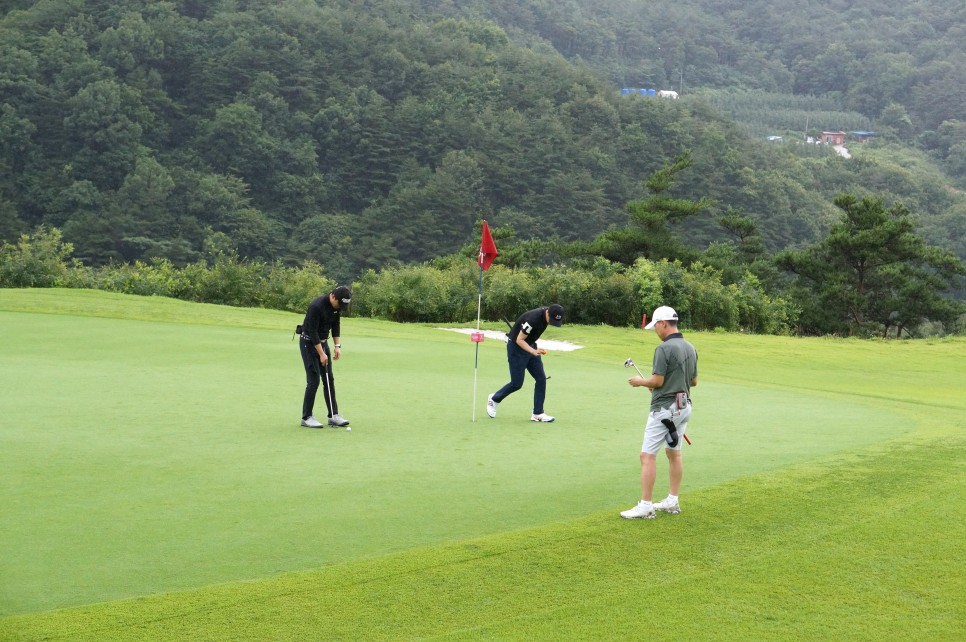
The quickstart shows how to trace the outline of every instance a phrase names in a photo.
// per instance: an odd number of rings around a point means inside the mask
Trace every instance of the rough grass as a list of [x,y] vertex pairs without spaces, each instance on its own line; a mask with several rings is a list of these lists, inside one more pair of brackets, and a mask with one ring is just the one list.
[[[1,639],[634,639],[955,639],[964,627],[964,583],[956,561],[964,557],[964,341],[889,343],[694,334],[702,358],[692,448],[688,450],[683,514],[644,522],[619,520],[615,512],[635,502],[642,402],[625,384],[624,357],[645,365],[653,348],[653,335],[630,330],[564,327],[550,336],[588,346],[579,352],[549,357],[551,411],[561,417],[551,430],[527,423],[529,387],[502,405],[499,419],[470,422],[472,350],[465,338],[423,327],[347,319],[345,357],[338,370],[353,433],[295,429],[301,374],[287,330],[293,315],[85,293],[0,291],[0,317],[7,339],[0,349],[0,385],[19,394],[3,396],[0,467]],[[481,347],[480,397],[505,380],[501,345]],[[170,315],[163,324],[152,321],[151,302]],[[45,381],[57,392],[29,393]],[[146,405],[149,425],[136,420]]]

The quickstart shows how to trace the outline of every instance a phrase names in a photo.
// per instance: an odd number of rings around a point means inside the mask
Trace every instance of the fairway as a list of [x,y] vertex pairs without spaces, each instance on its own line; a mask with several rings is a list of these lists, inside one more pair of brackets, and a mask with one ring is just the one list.
[[[836,488],[822,470],[869,471],[883,484],[882,463],[902,451],[901,465],[923,448],[944,449],[948,470],[962,470],[966,340],[894,343],[687,333],[700,353],[700,377],[686,458],[682,521],[624,522],[616,514],[639,499],[638,456],[647,404],[645,393],[627,386],[626,357],[645,369],[658,339],[642,330],[564,326],[543,336],[584,346],[544,357],[549,376],[547,410],[559,419],[548,426],[529,422],[532,381],[501,405],[496,420],[484,415],[485,396],[507,382],[504,344],[489,338],[480,346],[476,416],[473,422],[474,347],[466,336],[432,327],[349,317],[343,320],[343,358],[334,365],[341,412],[352,421],[352,432],[298,427],[304,376],[292,330],[302,315],[82,291],[0,290],[0,421],[0,639],[36,639],[50,610],[84,606],[118,624],[134,640],[140,625],[156,617],[140,609],[179,610],[180,600],[244,601],[252,593],[267,610],[250,618],[272,621],[278,596],[297,593],[324,573],[327,587],[356,592],[358,578],[406,574],[399,568],[458,567],[479,550],[523,551],[531,541],[560,544],[559,553],[590,531],[603,538],[601,550],[580,549],[580,556],[625,555],[648,525],[668,530],[649,547],[687,537],[690,518],[697,537],[716,527],[749,528],[711,497],[732,497],[737,505],[754,501],[734,489],[750,488],[765,498],[773,487],[799,478],[795,500],[807,504],[809,486]],[[578,638],[593,639],[592,613],[568,601],[519,614],[505,603],[497,611],[517,624],[491,632],[497,639],[516,639],[524,629],[551,639],[545,608],[564,608]],[[487,637],[484,631],[459,635],[460,620],[440,616],[441,628],[400,629],[401,636]],[[221,622],[223,635],[192,630],[188,617],[176,638],[221,639],[239,623]],[[808,526],[790,519],[788,550],[807,548]],[[69,610],[50,615],[66,640],[77,635]],[[517,563],[533,564],[533,577],[566,582],[542,567],[541,557],[521,556]],[[754,520],[765,537],[778,537],[775,522],[763,514]],[[963,525],[962,501],[937,527]],[[666,492],[666,464],[659,459],[657,495]],[[169,601],[115,601],[176,592]],[[782,558],[777,538],[757,553]],[[961,624],[962,607],[946,614],[947,625]],[[469,577],[499,576],[472,563]],[[879,516],[875,506],[864,505],[866,527]],[[541,599],[552,599],[559,587],[542,585]],[[331,638],[359,639],[363,632],[346,630]],[[598,568],[620,568],[628,561],[612,558]],[[721,560],[737,560],[738,550],[720,550]],[[893,489],[886,485],[877,491],[886,506]],[[495,598],[508,587],[486,585]],[[861,527],[839,537],[864,537]],[[939,547],[941,531],[925,537]],[[432,621],[432,610],[415,619]]]

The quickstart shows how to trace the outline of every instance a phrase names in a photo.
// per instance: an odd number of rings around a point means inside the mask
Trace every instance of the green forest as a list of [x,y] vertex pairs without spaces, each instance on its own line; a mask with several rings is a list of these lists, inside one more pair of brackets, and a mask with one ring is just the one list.
[[[769,328],[815,333],[853,331],[874,319],[878,331],[935,321],[954,332],[966,248],[966,5],[933,0],[914,3],[827,0],[813,3],[607,0],[368,0],[172,0],[6,0],[0,15],[0,238],[9,264],[21,263],[32,233],[77,263],[92,270],[139,264],[169,271],[220,260],[295,271],[314,264],[326,279],[366,283],[373,291],[405,270],[440,269],[472,253],[483,218],[495,229],[505,267],[572,270],[629,279],[637,260],[672,266],[788,304]],[[874,131],[865,143],[848,138],[848,159],[828,145],[808,144],[824,131]],[[632,285],[631,308],[607,321],[626,322],[651,300]],[[678,100],[624,92],[626,87],[676,91]],[[6,285],[30,284],[24,265],[9,267]],[[870,229],[873,263],[854,263],[854,244],[869,244]],[[824,317],[806,315],[816,296],[835,308]],[[814,270],[822,261],[839,266],[835,279]],[[926,300],[912,306],[909,294],[926,289]]]

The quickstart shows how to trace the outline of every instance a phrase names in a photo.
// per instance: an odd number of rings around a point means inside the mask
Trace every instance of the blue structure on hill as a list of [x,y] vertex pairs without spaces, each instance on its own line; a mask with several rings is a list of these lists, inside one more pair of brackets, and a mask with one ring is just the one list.
[[653,88],[638,88],[626,87],[621,89],[621,95],[633,95],[650,96],[652,97],[657,95],[657,90]]

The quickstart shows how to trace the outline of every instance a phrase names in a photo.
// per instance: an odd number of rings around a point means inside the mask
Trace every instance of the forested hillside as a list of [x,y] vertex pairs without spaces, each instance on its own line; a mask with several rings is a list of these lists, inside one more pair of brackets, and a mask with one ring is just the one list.
[[[616,83],[688,91],[704,88],[740,88],[801,95],[834,96],[842,107],[875,119],[886,118],[884,125],[908,133],[936,132],[945,121],[966,123],[966,4],[939,0],[905,2],[874,0],[825,0],[806,2],[787,0],[682,0],[674,3],[631,0],[533,0],[527,1],[449,0],[421,4],[437,12],[479,12],[508,28],[541,35],[567,57],[587,60]],[[901,105],[900,113],[886,109]],[[961,131],[956,142],[963,142]]]
[[[845,190],[904,202],[928,239],[966,256],[961,226],[966,204],[949,179],[932,166],[932,157],[961,180],[966,176],[966,82],[962,49],[965,15],[939,2],[902,3],[730,3],[685,0],[671,5],[636,1],[562,2],[245,0],[211,3],[194,0],[46,0],[7,2],[0,20],[0,239],[9,241],[41,224],[59,228],[87,264],[162,256],[182,265],[212,248],[236,248],[240,255],[295,264],[317,258],[334,279],[354,278],[366,268],[421,261],[455,251],[473,237],[477,219],[515,228],[518,238],[586,240],[627,223],[626,203],[644,196],[643,179],[687,151],[695,163],[675,184],[676,196],[714,202],[681,232],[697,248],[724,234],[713,218],[732,209],[753,218],[770,251],[815,242],[836,221],[835,195]],[[753,102],[778,94],[820,94],[841,112],[867,119],[882,135],[846,161],[826,147],[768,143],[706,89],[751,89]],[[620,95],[621,85],[672,87],[683,95],[680,101]]]

